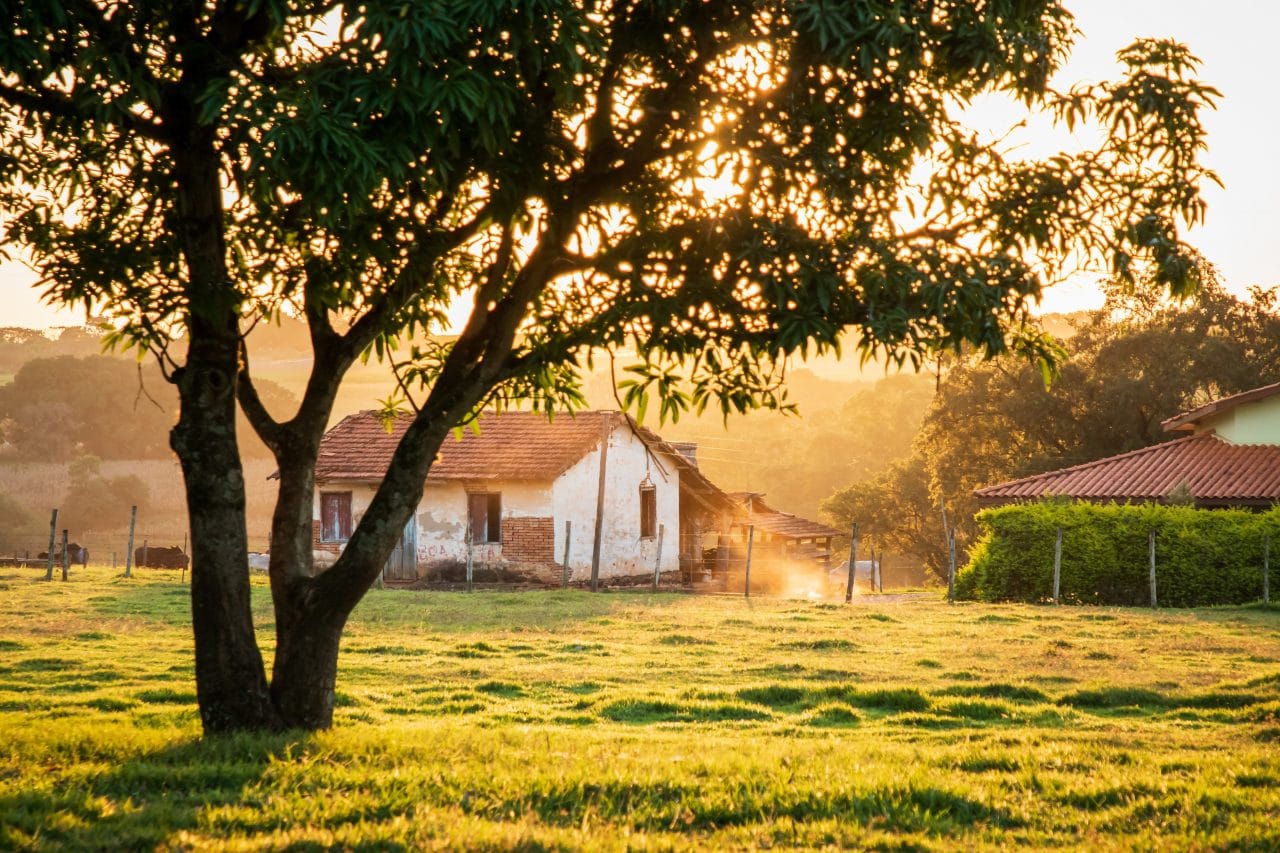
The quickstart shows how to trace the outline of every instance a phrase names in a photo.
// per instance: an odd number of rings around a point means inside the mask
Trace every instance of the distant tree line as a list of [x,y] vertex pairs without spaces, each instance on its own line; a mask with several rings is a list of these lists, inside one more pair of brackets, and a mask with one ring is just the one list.
[[[56,355],[31,359],[18,366],[11,382],[0,386],[0,457],[10,460],[68,462],[83,455],[105,460],[169,458],[169,431],[177,420],[178,396],[172,385],[163,379],[158,368],[150,361],[140,364],[132,359],[105,355]],[[260,392],[269,408],[282,411],[295,404],[294,396],[277,384],[264,379]],[[243,454],[247,457],[268,456],[267,448],[253,438],[248,424],[241,424]]]
[[1011,356],[987,360],[974,356],[959,358],[945,372],[907,458],[893,462],[883,472],[838,491],[823,503],[824,512],[841,526],[857,519],[863,531],[891,550],[920,560],[941,577],[946,575],[946,553],[942,519],[943,504],[962,546],[973,538],[976,503],[971,492],[983,486],[1110,456],[1174,438],[1161,430],[1161,420],[1211,400],[1280,380],[1280,323],[1275,292],[1254,288],[1247,300],[1236,299],[1210,275],[1196,295],[1182,303],[1108,284],[1104,307],[1081,315],[1057,377],[1047,388],[1039,369]]

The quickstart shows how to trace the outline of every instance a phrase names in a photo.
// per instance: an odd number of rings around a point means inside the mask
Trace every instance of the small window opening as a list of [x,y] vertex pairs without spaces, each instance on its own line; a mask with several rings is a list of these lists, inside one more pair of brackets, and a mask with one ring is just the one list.
[[321,542],[345,542],[349,540],[352,528],[352,492],[322,492],[320,496],[321,526]]
[[642,539],[656,537],[657,523],[656,498],[656,488],[646,475],[645,480],[640,484],[639,491],[640,515],[640,535]]
[[471,533],[471,541],[476,544],[496,543],[501,541],[501,493],[468,493],[468,521]]

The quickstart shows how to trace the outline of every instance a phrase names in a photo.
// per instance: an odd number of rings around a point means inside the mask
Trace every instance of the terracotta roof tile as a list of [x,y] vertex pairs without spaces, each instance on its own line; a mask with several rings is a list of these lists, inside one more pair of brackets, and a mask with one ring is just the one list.
[[[541,413],[507,411],[500,414],[484,412],[479,419],[479,433],[464,428],[460,439],[451,434],[445,440],[429,473],[428,480],[509,480],[538,481],[555,479],[595,447],[608,423],[618,422],[618,413],[597,411],[563,414],[550,421]],[[398,443],[410,423],[410,417],[396,418],[389,433],[376,412],[366,411],[347,416],[326,433],[321,443],[316,471],[317,480],[380,480],[387,470]]]
[[823,524],[790,514],[776,511],[756,512],[739,519],[737,523],[743,526],[753,525],[759,530],[792,539],[815,538],[828,538],[842,535],[840,531]]
[[1202,504],[1222,505],[1280,503],[1280,445],[1234,445],[1210,433],[1202,433],[1100,460],[979,489],[974,494],[983,503],[992,504],[1055,495],[1087,500],[1154,501],[1162,499],[1184,482],[1192,495]]
[[819,538],[839,536],[841,531],[823,524],[798,516],[776,510],[765,503],[762,498],[763,493],[749,492],[734,492],[729,496],[739,504],[740,514],[735,523],[741,526],[753,525],[763,531],[788,538]]

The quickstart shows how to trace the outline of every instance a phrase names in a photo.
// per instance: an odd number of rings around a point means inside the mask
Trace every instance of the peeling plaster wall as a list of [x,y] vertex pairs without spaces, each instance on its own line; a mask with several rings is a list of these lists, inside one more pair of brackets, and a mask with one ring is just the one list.
[[[441,561],[466,561],[466,530],[468,514],[468,492],[497,492],[501,494],[501,514],[503,518],[520,517],[546,517],[552,514],[551,486],[546,483],[514,482],[510,481],[436,482],[429,481],[417,512],[418,532],[418,562],[420,567]],[[476,543],[473,548],[473,560],[476,566],[501,563],[503,557],[500,543]]]
[[[438,562],[464,562],[466,557],[467,496],[469,492],[500,492],[502,517],[548,517],[553,511],[551,485],[546,483],[482,481],[468,482],[450,481],[446,482],[428,481],[415,517],[417,528],[417,562],[420,569]],[[357,525],[374,497],[376,486],[357,482],[329,482],[318,487],[313,503],[313,519],[318,525],[320,518],[320,492],[352,492],[352,526]],[[500,543],[476,543],[473,548],[473,562],[477,567],[504,562]],[[321,543],[319,549],[340,552],[341,544]]]
[[[679,529],[679,475],[672,462],[659,458],[659,464],[649,459],[646,447],[627,426],[619,426],[612,431],[607,461],[600,567],[600,577],[605,578],[652,574],[657,556],[657,539],[640,539],[640,509],[639,488],[647,473],[656,488],[657,523],[665,527],[661,568],[664,572],[678,569]],[[582,581],[590,578],[601,451],[597,448],[585,456],[554,483],[556,561],[563,561],[565,541],[565,519],[572,520],[570,551],[571,580]]]
[[[554,527],[554,557],[557,564],[564,559],[566,519],[571,521],[570,563],[572,580],[584,581],[590,578],[599,472],[600,452],[596,447],[553,483],[502,481],[428,481],[417,514],[417,560],[420,572],[433,563],[466,561],[467,492],[500,492],[502,518],[553,518]],[[643,444],[627,426],[618,426],[611,434],[607,464],[600,569],[601,578],[653,574],[657,552],[657,539],[640,539],[640,485],[647,475],[656,488],[657,523],[664,528],[661,568],[665,573],[679,568],[679,473],[672,462],[660,456],[655,463]],[[371,502],[377,487],[368,483],[334,482],[318,486],[313,506],[313,519],[320,521],[319,492],[352,492],[352,524],[356,526]],[[497,565],[504,562],[500,543],[474,545],[473,560],[476,566]],[[338,547],[320,545],[337,552]]]

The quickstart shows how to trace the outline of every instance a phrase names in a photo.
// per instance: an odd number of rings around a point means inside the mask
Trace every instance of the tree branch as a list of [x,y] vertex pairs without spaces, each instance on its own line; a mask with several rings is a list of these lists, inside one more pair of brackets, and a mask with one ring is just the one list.
[[[26,90],[0,82],[0,99],[26,110],[45,113],[85,124],[99,119],[84,110],[71,98],[62,93],[42,88]],[[169,142],[169,134],[164,127],[117,106],[117,102],[102,102],[104,106],[115,107],[115,118],[107,117],[108,123],[155,141]]]
[[237,380],[237,399],[243,412],[254,430],[262,440],[273,452],[278,454],[283,432],[283,426],[273,418],[263,404],[251,377],[247,346],[242,337],[240,344],[240,362]]

